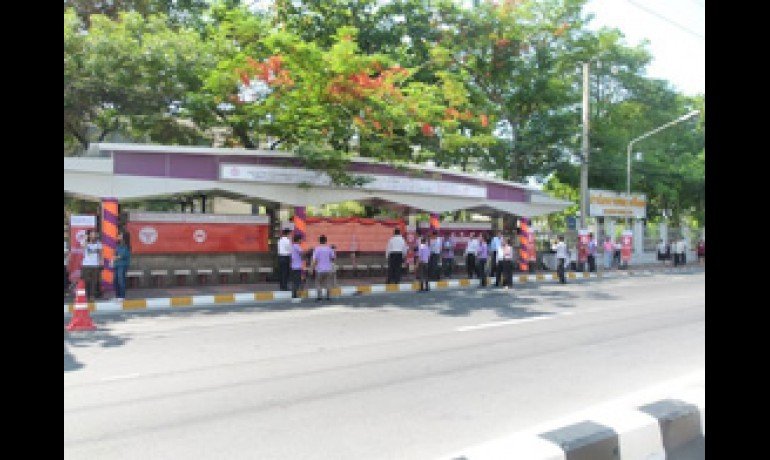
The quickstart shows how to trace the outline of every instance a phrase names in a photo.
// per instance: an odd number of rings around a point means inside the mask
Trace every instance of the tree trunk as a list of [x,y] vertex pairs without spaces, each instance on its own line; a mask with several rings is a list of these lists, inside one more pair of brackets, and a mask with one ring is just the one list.
[[509,117],[511,125],[511,134],[510,159],[510,175],[509,180],[513,181],[517,181],[519,178],[519,163],[516,152],[517,135],[519,127],[519,121],[518,117]]
[[66,123],[66,129],[77,139],[79,143],[83,148],[85,150],[87,150],[90,144],[88,139],[85,135],[81,133],[70,123]]
[[241,126],[233,126],[233,132],[239,139],[246,149],[255,149],[258,147],[254,143],[249,136],[247,131],[245,127]]

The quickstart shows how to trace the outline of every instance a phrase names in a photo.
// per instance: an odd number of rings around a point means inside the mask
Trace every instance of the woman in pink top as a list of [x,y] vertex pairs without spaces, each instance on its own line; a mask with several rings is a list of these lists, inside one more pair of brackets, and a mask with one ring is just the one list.
[[604,253],[604,269],[610,269],[612,264],[612,260],[614,248],[613,244],[610,237],[606,237],[603,247]]

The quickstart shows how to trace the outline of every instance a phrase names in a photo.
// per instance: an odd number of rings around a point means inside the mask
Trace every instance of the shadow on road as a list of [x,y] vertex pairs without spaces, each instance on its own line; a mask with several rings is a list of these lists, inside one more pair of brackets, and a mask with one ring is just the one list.
[[[98,318],[94,318],[94,323],[97,329],[93,331],[75,331],[71,332],[64,330],[64,372],[78,370],[84,367],[84,364],[78,361],[71,351],[73,348],[89,346],[115,347],[124,345],[127,341],[125,338],[115,335],[107,328],[99,324]],[[65,327],[68,322],[65,317]]]
[[[507,290],[490,286],[486,288],[468,288],[433,290],[426,293],[415,292],[407,293],[380,293],[368,295],[335,298],[330,302],[317,303],[312,299],[305,299],[299,304],[293,304],[286,300],[255,304],[227,304],[203,307],[185,307],[155,311],[147,310],[136,312],[92,315],[94,322],[101,330],[90,333],[90,338],[76,339],[72,340],[84,340],[101,341],[101,346],[119,346],[124,339],[108,335],[105,326],[122,322],[137,318],[164,318],[168,317],[181,318],[208,315],[221,316],[231,314],[292,311],[297,310],[311,310],[322,307],[337,306],[378,310],[395,309],[429,311],[446,316],[468,316],[477,311],[491,311],[501,318],[510,319],[521,318],[532,315],[538,305],[547,302],[551,305],[561,308],[574,308],[579,294],[571,291],[559,289],[557,284],[527,283],[514,285],[512,289]],[[595,290],[590,290],[581,294],[594,300],[610,300],[618,298],[610,293]],[[597,282],[595,280],[570,280],[569,284],[579,285]]]

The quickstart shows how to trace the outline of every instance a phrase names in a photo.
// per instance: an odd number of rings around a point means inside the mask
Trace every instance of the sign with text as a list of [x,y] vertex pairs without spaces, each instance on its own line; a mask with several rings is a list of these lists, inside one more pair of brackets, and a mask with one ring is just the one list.
[[197,253],[228,253],[251,252],[268,252],[268,236],[269,228],[267,224],[199,223],[175,222],[140,222],[128,222],[126,229],[132,236],[132,254]]
[[589,215],[595,217],[613,217],[646,218],[646,206],[647,200],[645,194],[631,194],[630,197],[625,194],[620,194],[616,192],[603,190],[589,190],[589,198],[590,204],[589,211]]
[[[370,180],[361,186],[362,189],[409,193],[417,193],[467,197],[486,198],[486,187],[434,180],[395,176],[367,174],[355,174]],[[224,163],[220,165],[220,180],[229,180],[286,184],[306,184],[312,186],[320,186],[331,187],[332,183],[330,176],[325,173],[298,168],[287,168]]]

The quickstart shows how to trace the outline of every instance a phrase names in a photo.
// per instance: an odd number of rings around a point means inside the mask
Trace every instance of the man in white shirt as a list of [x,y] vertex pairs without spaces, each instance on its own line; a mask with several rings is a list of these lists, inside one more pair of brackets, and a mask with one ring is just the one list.
[[88,230],[87,239],[83,246],[82,273],[82,277],[85,283],[86,290],[86,294],[88,301],[92,301],[98,294],[98,285],[100,281],[99,273],[102,262],[102,244],[98,241],[94,230]]
[[567,263],[568,255],[567,247],[564,241],[564,235],[559,235],[557,244],[553,247],[556,252],[557,266],[557,271],[559,278],[560,283],[566,284],[565,271],[565,264]]
[[429,267],[430,279],[439,280],[440,278],[439,262],[441,257],[442,239],[436,230],[433,230],[429,245],[430,249]]
[[492,238],[489,246],[490,268],[490,276],[495,277],[496,281],[496,286],[499,286],[499,281],[500,277],[497,275],[498,267],[498,262],[501,258],[499,255],[502,244],[501,232],[497,231]]
[[400,231],[397,227],[394,231],[394,236],[389,239],[386,248],[386,256],[388,261],[387,284],[395,283],[396,284],[400,283],[401,275],[401,271],[404,259],[407,252],[407,245]]
[[469,238],[471,238],[467,244],[465,253],[466,255],[466,267],[468,274],[468,278],[472,280],[473,275],[476,270],[476,255],[478,251],[479,245],[479,241],[475,234],[471,233]]
[[658,244],[657,247],[657,260],[664,263],[665,265],[665,258],[666,246],[662,239],[660,239]]
[[289,238],[291,231],[290,229],[283,229],[281,237],[278,242],[278,265],[279,285],[279,289],[283,291],[289,291],[288,281],[289,281],[292,244]]

